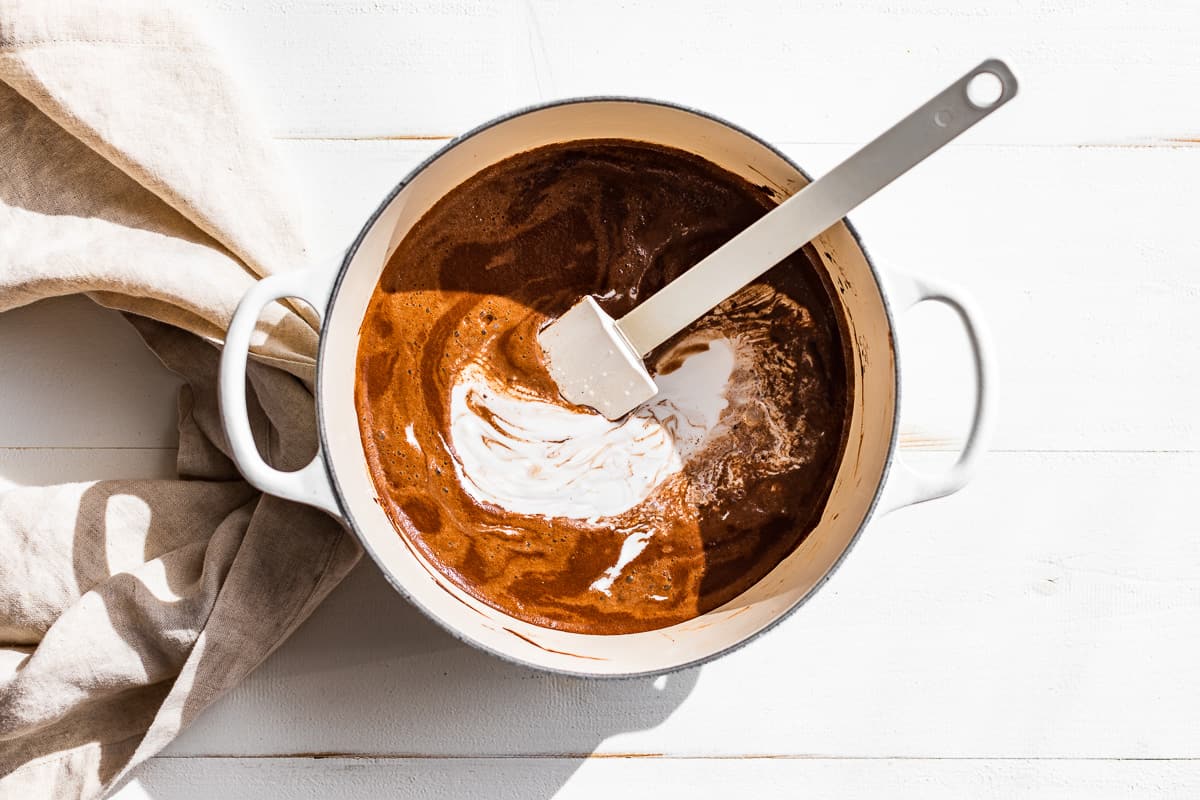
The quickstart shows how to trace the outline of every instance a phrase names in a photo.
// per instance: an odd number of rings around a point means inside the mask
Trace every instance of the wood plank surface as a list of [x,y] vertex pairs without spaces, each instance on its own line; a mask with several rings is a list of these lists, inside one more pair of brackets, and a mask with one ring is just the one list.
[[651,797],[657,800],[704,800],[714,798],[804,798],[808,800],[840,800],[847,797],[928,800],[1012,800],[1060,800],[1065,797],[1110,800],[1152,796],[1160,800],[1190,800],[1200,794],[1200,768],[1195,761],[790,759],[690,760],[653,758],[555,759],[470,759],[157,759],[115,797],[119,800],[247,800],[268,797],[277,800],[322,800],[339,797],[361,800],[456,800],[463,798],[506,800],[610,800],[614,797]]
[[[994,454],[980,480],[955,498],[899,513],[875,524],[827,589],[776,631],[718,663],[658,681],[600,683],[545,676],[505,664],[458,643],[397,597],[368,562],[359,567],[307,624],[252,676],[206,714],[169,749],[175,755],[251,755],[320,752],[464,756],[620,752],[731,756],[750,754],[791,755],[1174,758],[1200,756],[1194,719],[1200,710],[1200,658],[1189,632],[1200,614],[1200,536],[1186,520],[1187,498],[1200,473],[1200,457],[1190,454],[1082,454]],[[152,477],[163,451],[94,451],[80,462],[78,451],[4,451],[0,473],[66,480],[136,474]],[[1014,506],[1005,495],[1020,486],[1025,499]],[[716,719],[723,735],[700,735]],[[86,463],[91,473],[71,472],[72,464]],[[936,456],[914,454],[921,466]]]
[[864,4],[827,0],[806,3],[710,0],[640,3],[530,0],[380,3],[373,0],[306,0],[262,3],[257,0],[202,0],[198,5],[228,60],[249,85],[276,135],[325,138],[453,135],[515,108],[544,100],[583,95],[635,95],[666,99],[715,112],[771,139],[829,142],[868,140],[987,56],[1004,57],[1022,81],[1021,99],[963,138],[975,143],[1146,143],[1200,138],[1200,125],[1185,98],[1194,95],[1200,64],[1200,21],[1191,0],[1080,2],[1072,0],[1017,0],[999,5],[981,0],[925,0]]
[[0,448],[0,491],[20,486],[37,486],[117,478],[140,479],[170,478],[175,476],[176,449],[169,447],[142,448],[137,447],[103,448],[39,448]]
[[[1193,454],[992,454],[981,477],[956,497],[896,513],[873,524],[826,588],[773,632],[715,663],[661,680],[601,682],[546,675],[509,665],[459,643],[398,597],[369,563],[362,564],[278,653],[204,715],[167,750],[174,755],[410,754],[426,756],[660,753],[676,756],[823,755],[866,757],[1050,757],[1177,758],[1200,757],[1200,652],[1193,637],[1200,614],[1200,535],[1189,513],[1192,488],[1200,479],[1200,456]],[[910,455],[922,467],[938,455]]]
[[[1200,384],[1191,365],[1200,363],[1200,288],[1193,275],[1200,256],[1200,195],[1183,195],[1164,205],[1160,187],[1184,178],[1200,182],[1200,148],[1035,148],[952,147],[851,216],[877,263],[955,282],[975,294],[997,346],[1000,372],[998,425],[994,446],[1002,450],[1198,450],[1200,433],[1193,410],[1200,405]],[[174,406],[160,401],[177,385],[119,317],[75,298],[0,316],[0,351],[4,356],[0,403],[10,396],[12,409],[0,416],[0,446],[173,446]],[[438,143],[403,142],[287,142],[283,152],[310,189],[314,237],[333,265],[381,197]],[[900,337],[905,364],[904,429],[909,445],[953,450],[964,432],[971,398],[966,345],[949,310],[921,307],[901,318]],[[847,153],[847,146],[787,144],[784,150],[818,173]],[[96,422],[97,408],[106,409],[102,425]],[[80,326],[95,316],[95,331]]]

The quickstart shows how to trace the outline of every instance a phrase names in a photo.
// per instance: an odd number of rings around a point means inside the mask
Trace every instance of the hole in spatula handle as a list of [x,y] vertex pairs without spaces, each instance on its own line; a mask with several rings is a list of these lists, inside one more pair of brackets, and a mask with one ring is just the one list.
[[984,70],[973,76],[968,83],[966,89],[968,100],[976,107],[980,109],[987,109],[997,103],[1003,95],[1004,91],[1003,83],[1000,77],[992,72]]

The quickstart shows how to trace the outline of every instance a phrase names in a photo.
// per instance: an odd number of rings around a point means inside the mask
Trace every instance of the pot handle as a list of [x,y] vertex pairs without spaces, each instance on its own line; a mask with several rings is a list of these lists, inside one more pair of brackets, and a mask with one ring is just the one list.
[[894,272],[888,272],[889,299],[898,313],[926,301],[943,303],[955,311],[963,323],[972,351],[975,369],[976,391],[974,415],[970,431],[959,457],[947,471],[939,474],[929,474],[918,471],[905,464],[898,452],[887,480],[880,507],[885,513],[907,506],[943,497],[958,491],[973,477],[990,439],[995,398],[995,361],[987,332],[974,301],[962,290],[941,282]]
[[322,509],[338,518],[342,515],[328,475],[320,442],[315,456],[307,465],[297,471],[285,472],[268,465],[262,457],[253,438],[246,405],[246,370],[250,341],[262,309],[275,300],[289,297],[301,299],[310,305],[323,321],[331,283],[330,276],[325,270],[309,269],[275,274],[258,281],[243,297],[235,311],[227,332],[219,369],[219,401],[222,420],[234,462],[250,484],[267,493]]

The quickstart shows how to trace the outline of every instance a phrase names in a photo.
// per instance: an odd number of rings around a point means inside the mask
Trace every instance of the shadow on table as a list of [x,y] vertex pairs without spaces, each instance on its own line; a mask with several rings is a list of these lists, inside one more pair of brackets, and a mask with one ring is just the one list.
[[[514,665],[460,643],[399,596],[366,557],[304,626],[247,680],[202,715],[168,750],[172,755],[229,754],[396,756],[437,759],[410,770],[392,760],[396,776],[440,775],[439,786],[422,786],[422,797],[492,797],[502,784],[506,797],[552,798],[591,753],[613,735],[657,727],[681,705],[696,684],[699,668],[655,679],[597,680],[550,675]],[[515,765],[510,756],[542,756]],[[471,756],[500,756],[490,760],[460,760]]]

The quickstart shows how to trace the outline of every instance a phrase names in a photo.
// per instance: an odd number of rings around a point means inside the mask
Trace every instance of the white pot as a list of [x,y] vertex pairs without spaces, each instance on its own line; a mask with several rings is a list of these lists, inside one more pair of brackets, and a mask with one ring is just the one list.
[[[233,456],[248,480],[263,491],[321,508],[345,521],[395,588],[458,638],[510,660],[541,669],[588,676],[641,676],[695,665],[732,650],[773,626],[811,596],[830,576],[873,514],[951,494],[966,483],[984,449],[991,396],[990,365],[977,315],[964,295],[947,287],[890,272],[882,281],[848,222],[838,223],[815,240],[815,248],[831,277],[850,329],[849,394],[852,399],[848,441],[820,523],[784,561],[744,594],[699,617],[664,629],[623,635],[591,635],[555,631],[512,618],[470,596],[441,575],[395,529],[378,502],[362,448],[354,399],[359,332],[368,302],[389,257],[408,231],[436,201],[481,169],[531,148],[579,139],[616,138],[645,141],[687,150],[755,183],[777,187],[781,198],[799,190],[810,180],[794,163],[764,142],[726,122],[689,109],[639,99],[593,98],[537,106],[490,122],[447,144],[396,187],[365,225],[339,270],[285,273],[262,280],[243,299],[230,326],[221,365],[221,408]],[[926,299],[946,303],[961,315],[973,349],[978,387],[974,423],[957,464],[941,475],[917,474],[896,457],[899,387],[894,314]],[[245,409],[245,364],[251,331],[264,304],[283,297],[302,298],[322,315],[316,400],[321,440],[317,457],[303,470],[286,474],[264,464],[252,439]]]

